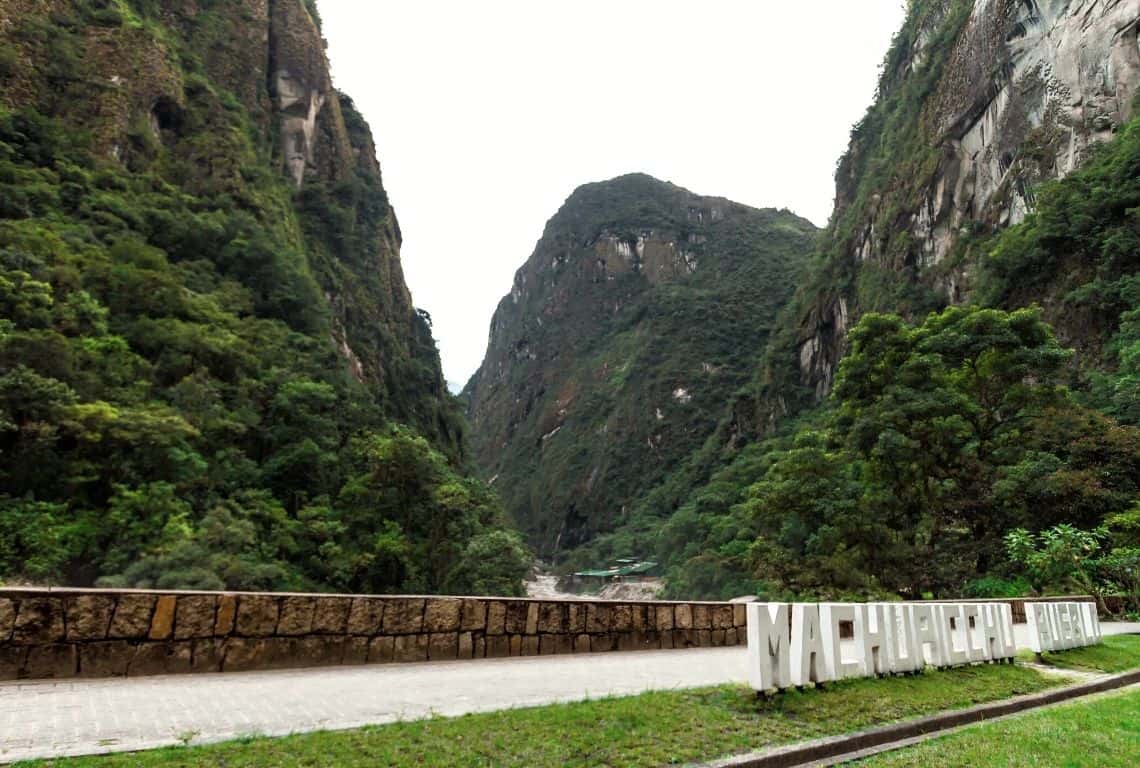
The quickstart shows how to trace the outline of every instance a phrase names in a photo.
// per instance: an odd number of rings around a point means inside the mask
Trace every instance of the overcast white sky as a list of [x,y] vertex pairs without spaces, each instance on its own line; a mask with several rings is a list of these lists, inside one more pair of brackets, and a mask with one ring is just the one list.
[[431,313],[447,380],[462,386],[482,361],[491,314],[552,216],[576,186],[639,170],[702,194],[722,196],[758,207],[787,207],[822,226],[831,212],[835,163],[872,98],[881,61],[904,13],[904,0],[573,0],[319,0],[336,86],[351,95],[373,127],[386,188],[404,232],[403,267],[416,304]]

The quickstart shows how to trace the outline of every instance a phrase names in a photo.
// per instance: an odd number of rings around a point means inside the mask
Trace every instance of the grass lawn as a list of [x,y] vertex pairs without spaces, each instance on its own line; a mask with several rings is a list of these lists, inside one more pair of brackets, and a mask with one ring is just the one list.
[[[1043,654],[1041,661],[1048,665],[1066,669],[1090,670],[1114,673],[1140,668],[1140,636],[1131,635],[1104,636],[1102,644],[1064,651]],[[1028,654],[1032,660],[1034,654]]]
[[931,768],[942,766],[1026,767],[1047,766],[1114,768],[1133,768],[1140,764],[1140,693],[1134,690],[1074,702],[992,723],[978,725],[907,749],[885,754],[858,764],[867,768],[916,766]]
[[743,686],[649,693],[637,696],[379,726],[344,732],[321,732],[276,739],[251,739],[201,747],[175,748],[135,754],[41,762],[23,765],[93,768],[223,766],[227,768],[285,766],[650,766],[710,759],[773,745],[840,733],[926,714],[1042,690],[1065,682],[1030,669],[1009,665],[988,665],[880,680],[852,680],[821,690],[789,691],[769,699],[759,698]]

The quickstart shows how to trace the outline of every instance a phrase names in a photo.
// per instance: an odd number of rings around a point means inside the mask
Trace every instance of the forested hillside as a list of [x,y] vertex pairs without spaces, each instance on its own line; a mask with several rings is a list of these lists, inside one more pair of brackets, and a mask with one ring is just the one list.
[[876,101],[852,131],[850,148],[837,165],[836,209],[793,296],[776,320],[750,380],[723,404],[711,436],[662,478],[627,500],[624,517],[615,527],[565,555],[567,565],[654,554],[666,564],[669,594],[687,598],[748,594],[823,596],[998,594],[1030,588],[1004,539],[1013,530],[1043,531],[1061,525],[1092,532],[1076,560],[1111,550],[1133,558],[1140,498],[1140,434],[1137,425],[1137,313],[1140,309],[1140,125],[1133,117],[1140,76],[1139,9],[1135,3],[914,0],[884,64]]
[[533,545],[547,557],[577,546],[627,523],[634,501],[675,472],[680,462],[710,436],[728,398],[747,381],[769,337],[776,316],[793,291],[817,230],[807,221],[786,211],[758,210],[723,199],[703,197],[644,175],[634,174],[578,188],[549,222],[532,256],[517,273],[511,294],[502,300],[493,318],[487,357],[465,390],[472,410],[474,456]]
[[[636,174],[578,188],[551,220],[493,318],[486,358],[459,401],[446,392],[428,314],[416,309],[401,273],[399,224],[386,196],[370,130],[350,99],[334,89],[313,0],[1,0],[0,5],[0,581],[7,583],[267,589],[518,593],[531,556],[507,518],[563,570],[622,557],[656,557],[675,597],[995,595],[1037,589],[1114,589],[1140,570],[1140,5],[1134,0],[914,0],[885,60],[877,94],[836,168],[835,212],[823,233],[787,210],[759,210]],[[1047,557],[1079,563],[1080,582],[1039,565]]]
[[[1002,540],[1012,530],[1042,531],[1061,524],[1099,531],[1087,556],[1136,539],[1134,519],[1140,509],[1140,434],[1137,409],[1137,317],[1140,305],[1140,122],[1135,118],[1138,8],[1120,5],[915,3],[886,61],[879,98],[852,134],[852,147],[837,167],[837,208],[809,277],[788,309],[752,385],[738,397],[720,433],[752,436],[743,451],[726,439],[691,458],[682,477],[640,509],[636,549],[650,539],[669,566],[671,592],[688,596],[716,596],[755,591],[817,595],[930,594],[998,595],[1028,589]],[[1059,76],[1041,63],[1063,55],[1055,36],[1080,10],[1087,26],[1082,70],[1069,76],[1085,90],[1081,108],[1067,114],[1053,107]],[[980,68],[974,54],[1000,64],[988,91],[966,77]],[[978,43],[1002,33],[1006,46]],[[984,146],[969,143],[980,132],[987,136]]]
[[301,0],[6,0],[0,4],[0,581],[170,587],[516,593],[528,555],[506,526],[496,497],[465,471],[462,413],[445,389],[428,316],[414,308],[399,265],[399,226],[385,194],[369,129],[348,98],[333,90],[314,8]]

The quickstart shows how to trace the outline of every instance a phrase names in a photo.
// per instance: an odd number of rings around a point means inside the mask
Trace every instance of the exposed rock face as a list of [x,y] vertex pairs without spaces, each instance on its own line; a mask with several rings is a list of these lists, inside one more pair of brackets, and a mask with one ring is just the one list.
[[637,235],[635,239],[629,240],[608,232],[599,236],[594,246],[599,265],[609,276],[632,272],[643,274],[651,284],[660,284],[696,271],[697,261],[695,254],[685,250],[685,243],[677,244],[676,239],[651,231]]
[[848,301],[844,296],[832,296],[814,306],[807,322],[810,327],[816,328],[817,332],[805,341],[799,348],[799,361],[800,369],[806,379],[815,382],[815,397],[821,401],[830,390],[835,371],[833,361],[837,361],[842,353],[842,347],[849,325]]
[[[965,223],[974,219],[1003,225],[1020,222],[1032,205],[1030,188],[1034,182],[1064,176],[1078,166],[1090,145],[1110,137],[1113,129],[1131,117],[1133,93],[1140,82],[1140,49],[1137,42],[1140,0],[1048,0],[1024,2],[1009,0],[979,0],[948,62],[948,71],[930,108],[935,127],[947,151],[945,159],[918,212],[913,215],[913,234],[921,243],[921,264],[930,266],[944,258],[952,246],[954,233]],[[874,257],[873,237],[866,240],[860,254],[862,258]]]
[[[915,4],[880,85],[880,99],[854,137],[837,173],[836,209],[829,234],[828,264],[800,300],[797,352],[801,384],[810,388],[817,400],[826,396],[844,348],[844,334],[862,312],[878,309],[918,314],[945,302],[961,302],[969,297],[969,262],[951,258],[964,232],[986,231],[1020,222],[1033,207],[1033,185],[1062,177],[1079,167],[1090,148],[1131,117],[1140,75],[1140,0],[941,0]],[[926,149],[908,158],[909,166],[892,157],[897,175],[876,179],[867,164],[888,131],[882,127],[887,114],[906,122],[898,105],[908,98],[922,99],[914,116],[894,138],[911,140]],[[899,301],[899,290],[868,289],[868,283],[916,286],[932,293]],[[761,420],[779,415],[774,391],[761,406]]]
[[702,197],[643,175],[633,175],[579,188],[547,226],[543,236],[494,314],[485,361],[467,387],[475,458],[488,478],[493,476],[508,508],[539,549],[548,554],[579,545],[619,522],[638,496],[658,483],[712,432],[731,392],[744,382],[762,349],[777,311],[792,293],[803,260],[812,247],[815,227],[788,212],[754,209],[722,199]]
[[319,43],[320,35],[306,9],[298,3],[275,3],[270,29],[270,63],[271,91],[279,118],[281,149],[285,164],[298,187],[302,184],[306,171],[316,167],[315,144],[318,116],[333,91],[328,73],[328,66]]
[[[431,435],[440,430],[451,454],[458,453],[459,435],[454,418],[440,415],[452,409],[427,320],[415,308],[400,266],[401,233],[394,211],[389,207],[370,129],[349,98],[334,89],[321,32],[303,0],[243,0],[225,3],[191,0],[115,4],[104,10],[113,17],[95,20],[93,5],[57,0],[8,0],[0,5],[0,42],[17,57],[0,81],[0,102],[12,109],[31,107],[89,131],[98,154],[143,172],[160,153],[176,158],[187,169],[177,181],[193,194],[225,192],[242,205],[250,176],[261,171],[261,158],[270,157],[298,191],[292,202],[294,210],[281,225],[305,255],[328,303],[330,342],[342,354],[349,372],[391,408],[390,415]],[[189,104],[193,93],[205,91],[231,100],[228,116],[198,112],[192,125]],[[60,35],[56,19],[66,19],[74,34]],[[65,58],[73,71],[53,73]],[[50,82],[83,82],[63,90]]]
[[[269,85],[279,126],[282,158],[289,173],[300,188],[307,173],[342,177],[352,169],[354,152],[342,112],[340,100],[332,85],[324,44],[319,30],[303,3],[288,0],[276,0],[270,3],[269,33]],[[319,130],[325,133],[323,145],[319,134]]]

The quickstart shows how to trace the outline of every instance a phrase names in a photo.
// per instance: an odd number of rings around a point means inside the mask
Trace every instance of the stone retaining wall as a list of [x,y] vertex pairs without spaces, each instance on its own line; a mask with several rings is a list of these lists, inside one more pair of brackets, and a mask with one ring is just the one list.
[[0,590],[0,679],[90,677],[232,671],[330,665],[427,661],[649,649],[724,646],[745,643],[745,613],[743,604],[707,603],[564,601],[478,598],[348,596],[69,590]]
[[984,603],[1008,603],[1011,607],[1012,619],[1014,624],[1027,624],[1026,602],[1094,602],[1092,595],[1068,595],[1066,596],[1031,597],[1025,598],[1002,598],[980,599],[962,598],[951,600],[933,600],[924,602],[941,603],[957,603],[961,602]]
[[[219,672],[351,664],[410,662],[653,649],[745,645],[745,604],[696,602],[631,602],[399,596],[368,596],[37,589],[0,589],[0,680]],[[1015,621],[1024,623],[1024,601],[1012,600]]]

